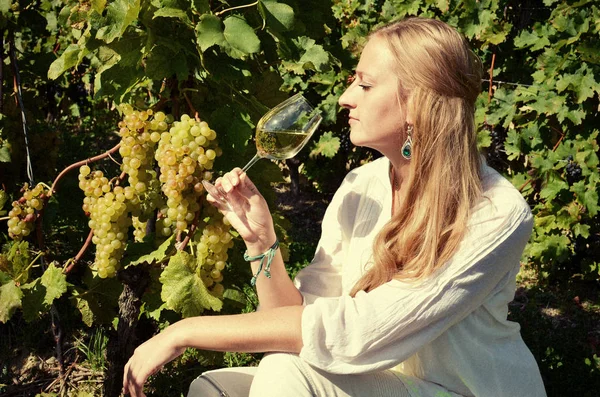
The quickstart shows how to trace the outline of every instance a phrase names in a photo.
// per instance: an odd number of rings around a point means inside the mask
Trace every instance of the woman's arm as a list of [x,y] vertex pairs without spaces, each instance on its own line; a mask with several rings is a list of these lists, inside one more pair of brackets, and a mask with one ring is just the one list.
[[149,376],[157,372],[165,364],[182,354],[187,347],[191,347],[206,350],[248,352],[264,352],[273,351],[299,353],[302,347],[301,319],[304,308],[300,306],[290,306],[271,309],[263,309],[257,312],[245,314],[221,316],[203,316],[184,319],[174,324],[138,347],[125,366],[123,385],[123,392],[134,397],[144,396],[143,386]]
[[[229,202],[229,206],[220,203],[209,195],[208,200],[220,210],[231,224],[238,232],[246,244],[248,255],[255,256],[266,252],[276,240],[272,219],[267,203],[252,182],[241,169],[237,168],[215,181],[216,188],[226,193],[225,198]],[[278,248],[271,264],[271,278],[267,278],[263,271],[258,275],[256,281],[256,287],[261,309],[266,309],[284,306],[301,305],[303,301],[302,296],[289,277],[286,270],[280,250]],[[250,262],[253,274],[257,274],[260,260]]]

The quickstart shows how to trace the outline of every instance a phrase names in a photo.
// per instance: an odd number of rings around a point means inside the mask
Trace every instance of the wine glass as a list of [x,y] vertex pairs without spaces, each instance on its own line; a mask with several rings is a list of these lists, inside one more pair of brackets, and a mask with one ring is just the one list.
[[[299,93],[289,98],[268,111],[259,121],[256,128],[256,137],[255,137],[257,152],[253,158],[241,169],[245,172],[262,157],[274,160],[282,160],[294,157],[306,144],[321,122],[322,118],[317,110],[313,108],[303,95]],[[203,180],[203,184],[208,193],[217,201],[226,204],[225,194],[214,187],[210,182]]]

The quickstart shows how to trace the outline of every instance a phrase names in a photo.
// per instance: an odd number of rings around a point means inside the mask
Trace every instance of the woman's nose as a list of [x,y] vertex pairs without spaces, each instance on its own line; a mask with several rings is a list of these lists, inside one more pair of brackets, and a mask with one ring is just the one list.
[[349,109],[355,107],[354,102],[352,99],[352,90],[353,84],[348,87],[340,97],[338,101],[339,105],[344,108]]

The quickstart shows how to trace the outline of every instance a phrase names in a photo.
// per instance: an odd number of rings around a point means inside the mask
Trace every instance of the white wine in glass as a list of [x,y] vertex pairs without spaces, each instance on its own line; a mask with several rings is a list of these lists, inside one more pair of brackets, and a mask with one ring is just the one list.
[[[320,115],[301,94],[296,94],[268,111],[259,121],[257,125],[255,138],[257,150],[256,155],[241,169],[245,172],[262,157],[274,160],[284,160],[294,157],[305,145],[318,127],[322,120]],[[224,195],[220,192],[208,181],[202,181],[205,188],[210,195],[218,201],[225,202]]]

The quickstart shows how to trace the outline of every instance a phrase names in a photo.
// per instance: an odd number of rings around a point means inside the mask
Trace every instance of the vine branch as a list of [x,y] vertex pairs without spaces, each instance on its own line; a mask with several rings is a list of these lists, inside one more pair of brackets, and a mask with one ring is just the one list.
[[86,240],[80,250],[77,254],[72,260],[70,264],[65,268],[63,272],[66,274],[69,274],[77,264],[87,249],[90,245],[92,241],[93,234],[93,230],[91,228],[90,230],[88,236]]
[[56,187],[58,183],[62,178],[65,174],[73,170],[89,163],[95,162],[108,157],[113,153],[115,153],[120,148],[121,144],[119,143],[112,148],[105,152],[99,155],[83,160],[77,162],[72,164],[64,169],[56,178],[53,183],[48,196],[49,197],[56,192]]
[[229,11],[236,10],[234,9],[239,9],[251,7],[257,5],[258,5],[259,1],[257,0],[256,2],[249,4],[231,7],[215,13],[215,16],[218,16],[223,14]]

